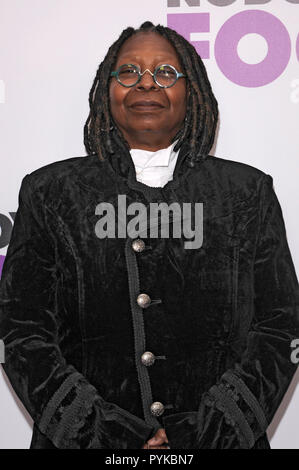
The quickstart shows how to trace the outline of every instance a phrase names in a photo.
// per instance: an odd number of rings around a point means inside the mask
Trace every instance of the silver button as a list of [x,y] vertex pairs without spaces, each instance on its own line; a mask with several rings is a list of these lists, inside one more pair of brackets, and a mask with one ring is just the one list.
[[138,305],[143,308],[147,308],[150,305],[151,301],[150,297],[146,294],[143,293],[138,295],[137,300]]
[[132,246],[133,250],[137,252],[141,252],[145,249],[145,245],[144,241],[140,239],[137,239],[132,242]]
[[141,359],[142,363],[146,366],[150,366],[154,364],[155,360],[155,355],[151,352],[147,351],[142,354]]
[[151,413],[155,416],[159,416],[163,414],[164,412],[164,405],[160,402],[153,402],[150,408]]

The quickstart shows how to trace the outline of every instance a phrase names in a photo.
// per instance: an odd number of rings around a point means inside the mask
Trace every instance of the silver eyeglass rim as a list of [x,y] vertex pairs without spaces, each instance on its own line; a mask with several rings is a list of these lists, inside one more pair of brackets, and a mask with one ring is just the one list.
[[[112,71],[110,74],[111,77],[116,77],[117,81],[121,85],[125,87],[130,88],[138,84],[140,81],[144,73],[147,71],[151,74],[155,83],[161,88],[169,88],[175,85],[177,82],[179,78],[186,77],[186,75],[182,73],[177,71],[175,67],[169,64],[161,64],[155,68],[154,72],[152,72],[148,69],[144,70],[141,74],[140,68],[134,64],[126,63],[128,64],[122,64],[116,71]],[[169,85],[162,85],[158,82],[156,78],[156,74],[160,67],[164,67],[162,66],[167,66],[173,69],[176,74],[176,79],[173,84]],[[134,84],[128,85],[123,84],[119,79],[119,73],[120,69],[125,66],[131,66],[135,68],[138,73],[138,78],[136,82]]]

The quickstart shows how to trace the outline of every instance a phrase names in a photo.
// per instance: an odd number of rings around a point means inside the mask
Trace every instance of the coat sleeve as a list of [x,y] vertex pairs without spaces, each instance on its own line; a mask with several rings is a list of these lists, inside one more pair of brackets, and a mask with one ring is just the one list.
[[262,179],[260,221],[253,268],[254,316],[247,337],[247,344],[239,362],[225,372],[221,377],[199,400],[199,408],[193,412],[174,414],[163,418],[166,434],[172,448],[251,449],[259,438],[265,433],[289,386],[297,367],[291,360],[292,349],[291,344],[292,340],[299,337],[299,287],[287,240],[282,210],[273,187],[273,178],[266,174]]
[[70,363],[63,356],[59,345],[61,340],[61,314],[56,310],[55,297],[55,280],[56,266],[54,245],[42,216],[43,206],[39,200],[38,191],[33,189],[30,174],[23,178],[19,194],[19,204],[3,268],[0,284],[0,335],[5,345],[5,363],[2,365],[17,395],[41,431],[58,449],[87,449],[91,448],[124,449],[141,448],[154,430],[140,418],[110,402],[105,401],[98,393],[96,388]]

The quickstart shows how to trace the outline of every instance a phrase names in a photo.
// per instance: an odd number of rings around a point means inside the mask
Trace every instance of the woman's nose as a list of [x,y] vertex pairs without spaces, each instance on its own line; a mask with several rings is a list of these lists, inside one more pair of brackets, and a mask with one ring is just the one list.
[[138,84],[137,83],[137,88],[159,88],[159,87],[154,81],[154,79],[150,72],[147,70],[146,70],[141,77],[141,78]]

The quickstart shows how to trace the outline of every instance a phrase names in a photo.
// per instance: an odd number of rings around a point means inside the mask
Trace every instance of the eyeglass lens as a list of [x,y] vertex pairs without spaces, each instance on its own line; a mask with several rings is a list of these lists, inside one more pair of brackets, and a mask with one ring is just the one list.
[[[130,65],[125,64],[119,69],[118,78],[121,83],[127,86],[132,86],[136,84],[139,78],[138,69]],[[177,79],[175,71],[171,67],[163,65],[156,70],[156,79],[159,85],[164,86],[171,86]]]

